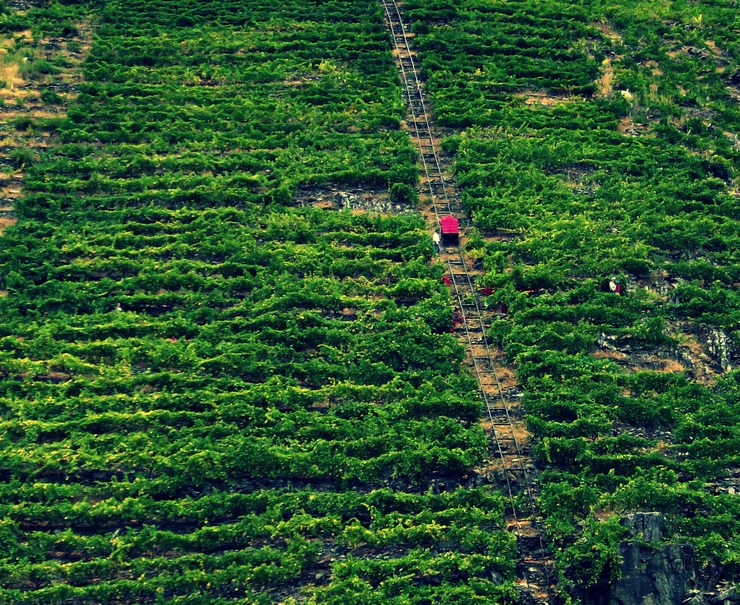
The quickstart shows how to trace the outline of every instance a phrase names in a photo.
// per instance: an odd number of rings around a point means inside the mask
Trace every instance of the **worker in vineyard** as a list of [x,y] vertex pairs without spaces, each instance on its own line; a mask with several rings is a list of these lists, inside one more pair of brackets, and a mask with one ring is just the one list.
[[614,278],[610,279],[608,286],[610,291],[611,292],[621,296],[622,293],[622,287],[620,283]]
[[440,254],[441,250],[441,238],[439,232],[435,230],[432,237],[434,249],[436,253],[436,254]]

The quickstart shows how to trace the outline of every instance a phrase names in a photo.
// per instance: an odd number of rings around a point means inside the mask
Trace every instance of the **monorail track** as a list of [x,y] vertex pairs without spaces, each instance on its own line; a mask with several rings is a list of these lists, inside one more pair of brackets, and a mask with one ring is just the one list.
[[[498,472],[494,473],[508,497],[509,505],[507,524],[516,534],[520,553],[519,570],[522,576],[522,593],[529,604],[553,604],[553,579],[552,562],[544,546],[535,512],[535,488],[531,480],[531,462],[521,436],[524,427],[518,404],[513,403],[510,390],[505,387],[499,375],[502,367],[497,363],[486,336],[486,315],[461,246],[443,246],[441,258],[447,267],[451,293],[462,316],[462,322],[457,330],[466,345],[471,368],[478,381],[480,395],[485,405],[485,421],[489,424],[491,458]],[[435,125],[430,116],[429,105],[418,72],[414,49],[398,3],[393,0],[381,0],[392,39],[408,111],[407,128],[419,151],[421,170],[422,195],[427,199],[437,229],[443,215],[453,215],[464,225],[467,221],[454,190],[454,184],[446,179],[435,139]]]

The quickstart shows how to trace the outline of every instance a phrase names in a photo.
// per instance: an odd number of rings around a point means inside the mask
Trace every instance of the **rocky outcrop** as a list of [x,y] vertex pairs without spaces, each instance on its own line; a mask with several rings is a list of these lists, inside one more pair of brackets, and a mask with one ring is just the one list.
[[706,595],[706,601],[710,605],[735,605],[740,603],[740,587],[734,586],[736,587],[728,587],[715,593],[710,593]]
[[724,332],[717,329],[708,329],[706,335],[706,340],[707,350],[709,354],[715,362],[721,372],[726,373],[732,370],[731,358],[732,352],[732,339]]
[[621,578],[611,586],[610,605],[681,605],[687,593],[696,584],[696,569],[693,547],[687,544],[662,544],[663,533],[662,529],[663,519],[661,513],[636,513],[625,516],[622,523],[629,529],[632,539],[624,542],[620,545],[620,554],[623,558]]
[[694,549],[690,544],[663,543],[664,517],[659,513],[645,512],[626,515],[621,523],[629,530],[630,538],[620,544],[619,551],[622,561],[620,579],[612,583],[603,582],[579,595],[584,605],[682,605],[691,594],[696,585],[697,577]]

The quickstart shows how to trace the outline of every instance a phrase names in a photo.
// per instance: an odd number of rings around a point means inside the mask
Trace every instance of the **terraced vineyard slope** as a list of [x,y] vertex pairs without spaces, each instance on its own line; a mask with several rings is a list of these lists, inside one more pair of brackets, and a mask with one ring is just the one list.
[[2,82],[0,89],[0,108],[2,141],[0,148],[3,160],[0,175],[0,231],[16,222],[15,203],[20,196],[24,172],[55,139],[53,135],[71,100],[75,97],[81,77],[81,63],[89,47],[91,26],[88,12],[65,9],[58,6],[53,9],[43,9],[33,3],[17,3],[15,11],[5,9],[2,14],[5,18],[3,29],[5,34],[0,45],[0,66]]
[[[479,395],[485,406],[482,423],[489,441],[488,455],[480,471],[482,477],[497,485],[508,498],[506,525],[517,537],[519,556],[517,570],[522,591],[522,598],[531,603],[550,603],[554,595],[552,583],[555,577],[551,555],[544,547],[536,504],[537,487],[528,442],[530,437],[524,424],[524,416],[518,401],[519,389],[510,370],[502,362],[501,351],[490,346],[486,332],[491,322],[501,318],[482,303],[481,290],[475,283],[482,275],[464,254],[465,228],[457,241],[446,241],[444,235],[439,245],[440,260],[446,271],[443,280],[449,287],[457,306],[454,329],[466,349],[466,358],[478,383]],[[439,147],[442,134],[429,112],[430,103],[417,69],[418,56],[400,5],[390,0],[383,0],[387,26],[394,42],[394,53],[406,95],[407,109],[406,128],[418,149],[422,170],[420,191],[431,230],[444,234],[443,223],[453,217],[460,223],[467,224],[467,216],[462,212],[451,175],[444,167],[450,163]]]
[[561,591],[589,603],[611,596],[631,570],[621,567],[630,512],[657,512],[665,519],[662,543],[686,545],[696,559],[679,591],[682,597],[723,594],[722,582],[737,583],[738,377],[737,373],[738,295],[738,203],[737,13],[731,2],[701,2],[648,8],[643,2],[583,3],[513,1],[489,5],[408,0],[403,7],[410,20],[424,82],[440,125],[457,130],[441,146],[455,155],[455,179],[462,202],[476,229],[466,243],[469,253],[482,259],[490,306],[508,309],[507,321],[493,323],[490,337],[504,348],[524,390],[523,403],[537,461],[545,468],[539,505],[546,515],[547,536],[555,544]]
[[[406,110],[377,1],[265,2],[113,0],[6,12],[4,23],[22,22],[43,30],[49,11],[64,10],[97,23],[78,89],[42,150],[24,167],[23,194],[12,202],[18,219],[0,237],[0,308],[0,473],[0,602],[12,604],[165,603],[216,605],[230,603],[514,603],[518,598],[515,537],[505,528],[506,498],[489,486],[476,486],[476,468],[486,456],[486,436],[479,423],[483,407],[452,327],[454,310],[423,219],[411,210],[418,173],[414,146],[400,126]],[[317,197],[330,191],[347,200],[380,188],[394,208],[392,216],[326,204]],[[77,33],[59,33],[67,49]]]
[[[400,3],[414,54],[383,23],[391,3],[374,0],[96,0],[88,2],[16,1],[0,5],[3,127],[0,229],[0,604],[346,604],[598,603],[658,581],[650,557],[679,552],[682,568],[670,578],[670,591],[694,603],[728,601],[740,578],[738,306],[739,15],[733,0],[685,2],[410,0]],[[452,212],[463,222],[463,248],[434,253],[429,229],[442,213]],[[638,540],[629,533],[649,518],[656,524]],[[398,75],[413,60],[414,82]],[[637,602],[663,597],[643,588]]]

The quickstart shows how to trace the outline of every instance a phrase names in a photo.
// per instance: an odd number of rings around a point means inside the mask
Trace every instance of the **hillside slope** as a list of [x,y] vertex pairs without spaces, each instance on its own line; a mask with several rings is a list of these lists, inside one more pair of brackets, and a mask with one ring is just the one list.
[[[424,220],[413,208],[418,156],[402,125],[406,108],[377,0],[246,0],[104,0],[60,3],[6,1],[0,14],[5,86],[7,188],[0,241],[0,564],[0,603],[24,603],[292,603],[373,604],[518,603],[522,581],[514,535],[506,529],[507,501],[495,485],[481,485],[475,470],[487,456],[481,404],[452,327],[454,310]],[[539,507],[558,569],[562,599],[599,601],[616,585],[624,556],[625,518],[636,512],[659,512],[665,519],[662,543],[687,546],[697,563],[696,595],[737,584],[740,571],[738,308],[738,13],[731,0],[664,3],[406,0],[403,4],[438,124],[448,129],[443,147],[453,158],[457,189],[474,225],[464,246],[485,269],[478,282],[501,315],[489,332],[517,376],[540,475]],[[26,117],[28,99],[41,103]]]
[[314,189],[381,188],[402,205],[418,175],[413,147],[399,127],[404,105],[378,4],[364,0],[315,3],[289,0],[273,2],[115,0],[90,4],[5,9],[2,22],[10,39],[18,27],[31,30],[24,43],[33,51],[61,10],[91,19],[96,29],[77,97],[68,104],[66,118],[42,122],[52,135],[48,149],[26,167],[23,195],[14,201],[18,222],[0,237],[1,302],[0,535],[3,543],[0,600],[4,603],[275,603],[282,602],[351,603],[512,601],[516,598],[514,540],[504,529],[503,499],[495,490],[464,487],[486,448],[473,381],[462,365],[463,351],[449,331],[453,311],[422,219],[412,211],[394,216],[313,208],[305,193]]
[[697,588],[711,590],[718,579],[736,580],[738,569],[738,371],[738,176],[740,112],[737,105],[738,15],[733,2],[664,3],[658,7],[641,2],[444,2],[409,0],[404,3],[437,119],[456,131],[442,145],[455,156],[455,179],[478,232],[468,242],[470,253],[481,257],[487,272],[482,284],[494,290],[490,303],[508,307],[508,318],[492,325],[492,336],[503,346],[525,389],[523,402],[544,474],[540,503],[559,561],[562,587],[608,594],[607,584],[621,573],[619,543],[627,534],[619,521],[632,511],[658,511],[668,519],[664,541],[693,544],[702,572]]

